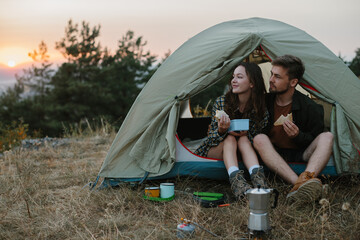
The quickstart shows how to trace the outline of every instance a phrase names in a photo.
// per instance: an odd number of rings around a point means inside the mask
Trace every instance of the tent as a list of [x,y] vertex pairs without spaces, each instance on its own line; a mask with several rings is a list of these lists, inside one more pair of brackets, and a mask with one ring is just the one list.
[[134,102],[114,140],[103,163],[98,176],[107,179],[140,179],[145,176],[150,177],[162,177],[171,172],[176,164],[177,153],[176,148],[180,141],[177,132],[180,121],[180,110],[182,103],[204,90],[227,77],[238,63],[246,58],[255,50],[261,48],[270,60],[285,54],[292,54],[302,59],[305,65],[304,86],[312,95],[330,105],[330,130],[335,136],[333,156],[337,174],[352,172],[360,173],[359,159],[360,139],[360,81],[342,61],[321,43],[302,30],[279,21],[260,18],[247,19],[230,21],[218,24],[203,31],[188,40],[171,55],[166,60],[156,72],[145,86]]

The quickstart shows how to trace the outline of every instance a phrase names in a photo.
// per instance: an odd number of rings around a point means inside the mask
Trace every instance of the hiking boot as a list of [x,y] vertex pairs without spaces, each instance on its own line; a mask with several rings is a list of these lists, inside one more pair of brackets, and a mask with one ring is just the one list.
[[231,188],[236,198],[239,200],[243,199],[245,196],[245,192],[253,187],[248,183],[244,177],[244,172],[243,170],[239,170],[234,177],[230,177],[229,180],[231,184]]
[[253,185],[254,188],[258,188],[258,187],[262,188],[267,189],[268,187],[264,173],[263,167],[261,166],[258,168],[253,169],[253,170],[250,176],[251,177],[251,181]]
[[306,171],[301,174],[300,175],[297,180],[293,188],[292,188],[287,196],[287,199],[292,200],[305,202],[309,202],[317,200],[321,195],[322,193],[322,184],[320,179],[316,178],[314,178],[314,172],[310,172]]

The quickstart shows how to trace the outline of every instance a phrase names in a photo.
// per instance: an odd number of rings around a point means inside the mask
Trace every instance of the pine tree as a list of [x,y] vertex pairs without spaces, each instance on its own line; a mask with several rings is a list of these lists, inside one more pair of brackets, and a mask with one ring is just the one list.
[[56,47],[63,55],[68,60],[61,65],[52,79],[51,83],[53,87],[51,94],[52,115],[61,123],[67,125],[72,125],[77,124],[85,119],[92,121],[96,121],[103,118],[119,126],[130,108],[137,95],[156,69],[157,68],[153,66],[156,58],[148,52],[144,52],[144,47],[146,44],[141,37],[136,38],[133,32],[129,31],[119,42],[118,50],[112,55],[107,49],[103,49],[97,39],[100,33],[100,25],[91,29],[88,23],[83,22],[81,31],[78,26],[70,20],[67,27],[65,36],[61,41],[56,43]]
[[360,48],[358,48],[355,53],[356,53],[355,57],[354,58],[350,63],[349,67],[354,73],[354,74],[360,78]]

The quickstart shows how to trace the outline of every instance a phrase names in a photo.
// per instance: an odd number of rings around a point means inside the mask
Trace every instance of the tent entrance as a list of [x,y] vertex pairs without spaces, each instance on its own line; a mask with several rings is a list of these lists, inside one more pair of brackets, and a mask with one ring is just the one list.
[[207,136],[208,128],[211,122],[211,117],[201,117],[197,118],[180,118],[178,124],[177,132],[178,136],[181,141],[194,140],[201,139]]

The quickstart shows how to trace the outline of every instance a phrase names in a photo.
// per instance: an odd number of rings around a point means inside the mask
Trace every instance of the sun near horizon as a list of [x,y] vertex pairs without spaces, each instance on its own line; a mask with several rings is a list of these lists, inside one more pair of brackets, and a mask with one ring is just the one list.
[[10,68],[12,68],[16,66],[16,62],[13,60],[9,60],[7,64]]
[[[20,68],[18,67],[26,66],[35,62],[29,56],[29,52],[31,52],[33,48],[29,47],[28,48],[20,46],[2,47],[0,45],[0,65],[3,69],[5,67],[9,69]],[[62,54],[58,52],[54,51],[53,52],[49,52],[50,57],[51,56],[49,60],[53,63],[60,63],[64,61]]]
[[28,56],[28,52],[30,51],[23,47],[13,46],[8,46],[4,47],[0,47],[0,63],[1,63],[10,68],[13,68],[23,63],[29,62],[30,60]]

